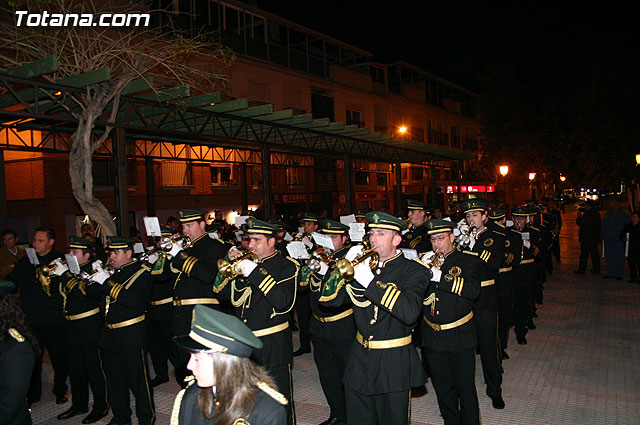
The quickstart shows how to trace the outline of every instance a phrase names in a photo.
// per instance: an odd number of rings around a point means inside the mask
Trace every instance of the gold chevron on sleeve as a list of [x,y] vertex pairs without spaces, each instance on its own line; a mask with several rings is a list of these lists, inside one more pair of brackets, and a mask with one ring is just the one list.
[[381,300],[381,304],[386,307],[387,307],[387,302],[392,296],[394,288],[391,286],[387,286],[386,290]]
[[389,311],[392,311],[395,304],[399,297],[401,293],[402,292],[396,289],[394,291],[394,295],[391,297],[389,302],[388,303],[388,307]]

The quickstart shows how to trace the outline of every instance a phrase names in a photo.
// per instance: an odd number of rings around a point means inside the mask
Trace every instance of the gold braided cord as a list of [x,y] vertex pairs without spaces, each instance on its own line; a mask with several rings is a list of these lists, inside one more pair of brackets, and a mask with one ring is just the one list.
[[[236,288],[236,279],[234,279],[231,284],[231,295],[230,299],[233,306],[239,308],[244,305],[250,304],[250,299],[252,292],[252,290],[250,286],[240,289]],[[239,298],[234,299],[235,292],[239,292],[240,294]]]
[[356,292],[358,291],[363,293],[366,290],[353,287],[350,283],[345,286],[346,291],[350,298],[353,304],[361,308],[365,308],[371,305],[371,301],[367,300],[363,302],[356,299],[358,297],[364,297],[364,294],[357,294]]

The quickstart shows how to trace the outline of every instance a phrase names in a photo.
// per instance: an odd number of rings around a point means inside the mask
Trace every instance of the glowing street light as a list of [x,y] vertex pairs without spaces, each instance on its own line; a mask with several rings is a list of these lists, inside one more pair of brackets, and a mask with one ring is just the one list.
[[500,173],[504,178],[508,173],[509,169],[509,167],[507,165],[503,165],[499,167]]
[[636,160],[636,164],[639,165],[640,165],[640,153],[639,153],[635,155]]
[[407,127],[405,126],[400,126],[398,129],[399,133],[403,134],[407,132]]
[[561,182],[565,182],[566,180],[566,176],[562,175],[560,175],[560,180]]
[[536,177],[536,173],[532,172],[530,172],[528,177],[530,181],[533,181]]

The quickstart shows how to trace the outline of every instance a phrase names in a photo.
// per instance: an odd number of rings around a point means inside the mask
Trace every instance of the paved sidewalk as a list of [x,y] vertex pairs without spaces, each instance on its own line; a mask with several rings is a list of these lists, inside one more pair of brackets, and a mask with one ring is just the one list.
[[[564,214],[561,238],[562,264],[554,262],[554,271],[545,285],[544,305],[538,306],[537,328],[527,334],[528,345],[517,345],[512,331],[508,352],[511,358],[504,361],[503,394],[506,404],[505,410],[494,410],[485,392],[480,362],[478,357],[476,379],[482,420],[484,424],[640,424],[640,285],[624,281],[604,280],[601,275],[572,273],[577,267],[579,252],[575,211]],[[308,354],[294,360],[294,392],[298,425],[316,425],[328,417],[329,411],[320,387],[312,355]],[[79,424],[82,417],[60,422],[54,417],[71,405],[56,405],[52,393],[52,370],[48,363],[44,369],[43,400],[33,406],[34,424]],[[433,388],[428,384],[429,393],[412,401],[412,424],[442,424]],[[174,398],[179,388],[174,382],[156,388],[155,395],[158,424],[168,424]],[[109,416],[98,424],[108,424]]]

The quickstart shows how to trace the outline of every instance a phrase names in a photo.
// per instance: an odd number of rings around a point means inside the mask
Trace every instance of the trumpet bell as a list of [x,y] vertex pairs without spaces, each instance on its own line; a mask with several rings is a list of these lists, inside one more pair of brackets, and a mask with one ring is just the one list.
[[350,261],[345,258],[338,260],[335,265],[341,277],[347,280],[353,279],[354,275],[354,268],[359,264],[369,258],[371,259],[369,265],[369,266],[372,271],[376,269],[379,261],[379,254],[375,250],[375,248],[370,248],[362,253],[352,261]]
[[236,267],[239,262],[245,259],[248,259],[252,261],[257,262],[258,258],[254,251],[248,251],[241,256],[231,261],[222,258],[217,261],[218,272],[226,278],[232,279],[240,275],[241,273]]

